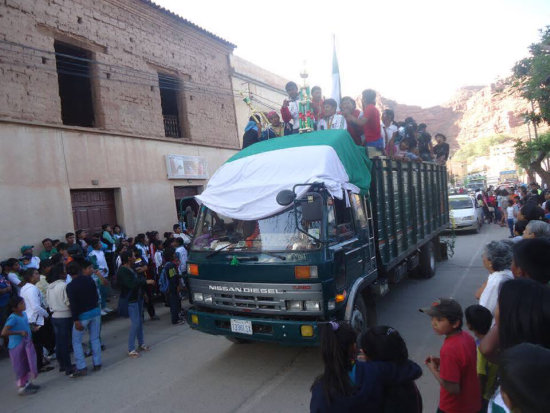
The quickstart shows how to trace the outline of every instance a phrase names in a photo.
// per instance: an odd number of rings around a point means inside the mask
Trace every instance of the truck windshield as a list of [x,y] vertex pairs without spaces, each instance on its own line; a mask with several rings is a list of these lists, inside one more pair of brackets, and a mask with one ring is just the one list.
[[[215,251],[222,248],[226,251],[249,251],[253,252],[315,250],[320,248],[321,244],[296,229],[294,211],[292,207],[274,216],[259,220],[246,221],[229,218],[204,207],[200,215],[191,249],[195,251]],[[321,238],[321,221],[305,222],[301,219],[301,207],[298,206],[296,210],[298,214],[298,222],[302,225],[302,229],[306,231],[314,237]]]
[[454,199],[450,199],[450,205],[451,209],[457,210],[460,209],[469,209],[473,208],[472,200],[468,198],[458,198]]

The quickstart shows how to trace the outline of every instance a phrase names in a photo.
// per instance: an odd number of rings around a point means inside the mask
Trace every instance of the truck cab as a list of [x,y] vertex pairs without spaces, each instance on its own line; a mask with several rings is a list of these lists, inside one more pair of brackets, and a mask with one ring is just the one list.
[[335,319],[348,319],[359,332],[375,322],[374,293],[368,289],[377,280],[377,273],[372,222],[365,197],[348,191],[342,200],[331,196],[323,184],[312,184],[303,196],[297,198],[294,191],[284,191],[276,198],[285,209],[274,215],[260,220],[237,220],[218,214],[204,205],[201,209],[188,263],[188,282],[192,307],[188,316],[191,327],[213,334],[222,334],[235,341],[251,339],[303,345],[312,344],[318,341],[317,323]]

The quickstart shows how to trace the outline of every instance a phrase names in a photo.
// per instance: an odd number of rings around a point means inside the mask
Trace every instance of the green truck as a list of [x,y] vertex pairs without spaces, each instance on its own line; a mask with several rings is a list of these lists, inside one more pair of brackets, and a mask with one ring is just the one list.
[[253,145],[235,155],[213,175],[205,191],[196,197],[201,205],[187,264],[187,282],[191,306],[186,317],[192,328],[209,334],[222,335],[235,342],[264,341],[292,345],[315,345],[319,342],[318,325],[331,320],[347,320],[359,332],[376,323],[376,300],[389,291],[388,284],[398,282],[411,272],[421,277],[432,277],[435,272],[435,263],[442,250],[438,235],[448,226],[449,218],[446,168],[432,163],[417,163],[398,161],[387,158],[368,159],[363,148],[356,146],[346,131],[329,130],[274,139]]

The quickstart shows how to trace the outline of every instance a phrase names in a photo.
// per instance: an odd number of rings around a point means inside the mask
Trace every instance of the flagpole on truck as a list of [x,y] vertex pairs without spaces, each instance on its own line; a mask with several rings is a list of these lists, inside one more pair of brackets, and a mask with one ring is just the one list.
[[338,63],[336,51],[336,47],[335,34],[333,34],[333,51],[332,74],[332,87],[331,98],[337,102],[338,108],[340,108],[341,92],[341,88],[339,68]]

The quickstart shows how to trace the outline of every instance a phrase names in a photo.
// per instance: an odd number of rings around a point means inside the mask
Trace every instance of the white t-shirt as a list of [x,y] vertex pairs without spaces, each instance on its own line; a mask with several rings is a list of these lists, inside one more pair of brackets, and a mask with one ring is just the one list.
[[479,300],[479,304],[487,308],[491,313],[494,317],[494,315],[498,300],[498,296],[500,291],[500,287],[503,282],[513,279],[513,274],[509,269],[501,271],[494,272],[489,275],[486,287],[481,295]]
[[289,104],[288,108],[292,117],[293,121],[293,130],[295,130],[299,129],[299,98],[295,99],[297,100],[290,100],[289,98]]
[[180,264],[178,268],[180,274],[182,274],[186,272],[187,256],[188,256],[187,251],[184,246],[179,246],[175,251],[178,256],[180,260]]
[[340,129],[347,129],[347,124],[345,118],[341,114],[336,114],[330,117],[320,119],[317,125],[317,130]]
[[20,295],[24,300],[26,308],[25,312],[30,323],[35,323],[38,325],[44,325],[44,318],[49,316],[45,308],[42,307],[42,298],[40,290],[34,285],[29,283],[27,283],[21,288]]
[[101,250],[93,250],[87,255],[91,256],[95,256],[96,258],[96,262],[103,277],[108,277],[109,275],[108,265],[107,264],[104,252]]
[[393,135],[398,129],[396,125],[392,124],[391,125],[387,127],[381,122],[381,136],[384,140],[384,147],[387,147],[386,146],[393,136]]
[[173,236],[175,238],[182,238],[184,242],[185,245],[187,245],[191,243],[191,239],[189,236],[182,232],[183,233],[176,234],[178,233],[174,233]]
[[507,214],[507,219],[515,219],[514,213],[515,211],[513,206],[509,206],[506,208]]

